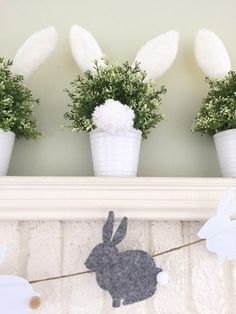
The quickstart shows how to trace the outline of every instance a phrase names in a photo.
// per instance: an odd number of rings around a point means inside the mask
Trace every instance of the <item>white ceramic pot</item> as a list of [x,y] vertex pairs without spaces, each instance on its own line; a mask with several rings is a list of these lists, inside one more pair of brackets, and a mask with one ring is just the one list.
[[15,135],[13,132],[9,131],[10,132],[4,132],[1,128],[0,130],[0,176],[4,176],[7,175],[8,170],[11,158],[13,148],[15,139]]
[[126,133],[118,134],[113,134],[105,132],[99,131],[94,131],[90,132],[90,139],[92,155],[94,171],[95,176],[136,176],[137,172],[141,140],[142,135],[141,131],[133,129],[132,131]]
[[231,129],[229,130],[223,131],[218,133],[214,135],[214,140],[216,148],[219,163],[221,171],[223,177],[236,177],[236,129]]

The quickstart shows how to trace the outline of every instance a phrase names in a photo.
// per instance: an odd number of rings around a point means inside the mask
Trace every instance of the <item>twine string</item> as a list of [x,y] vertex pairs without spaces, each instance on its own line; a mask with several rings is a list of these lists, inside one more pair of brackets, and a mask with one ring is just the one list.
[[[85,271],[68,274],[52,277],[29,281],[30,284],[34,284],[38,283],[45,282],[62,279],[67,278],[74,277],[82,275],[94,273],[95,272],[91,271],[87,270],[89,271]],[[192,246],[204,241],[205,241],[204,239],[200,239],[180,246],[169,249],[168,250],[153,254],[152,256],[153,258],[169,253],[180,250],[180,249]]]

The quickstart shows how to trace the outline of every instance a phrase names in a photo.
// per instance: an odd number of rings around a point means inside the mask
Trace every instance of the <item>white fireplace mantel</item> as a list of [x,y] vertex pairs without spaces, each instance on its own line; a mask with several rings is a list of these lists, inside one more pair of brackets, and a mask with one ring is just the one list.
[[216,209],[217,203],[227,188],[232,187],[236,187],[236,179],[226,178],[165,178],[147,177],[125,178],[85,177],[0,177],[0,220],[54,220],[87,219],[101,219],[105,218],[109,209],[114,209],[117,216],[121,217],[126,214],[130,219],[146,219],[155,220],[159,219],[163,220],[167,219],[178,220],[200,220],[205,219],[212,215]]

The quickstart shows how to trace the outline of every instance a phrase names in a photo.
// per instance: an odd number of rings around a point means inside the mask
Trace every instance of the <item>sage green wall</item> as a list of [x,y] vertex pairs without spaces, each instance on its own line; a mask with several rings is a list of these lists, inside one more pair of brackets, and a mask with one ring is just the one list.
[[234,30],[236,26],[235,12],[236,4],[234,0],[200,0],[196,1],[186,0],[83,0],[0,0],[0,55],[12,58],[17,48],[32,32],[49,25],[55,26],[59,34],[59,41],[58,48],[50,59],[32,78],[29,84],[33,91],[35,96],[41,98],[41,103],[36,112],[41,128],[45,134],[44,138],[36,142],[20,140],[16,143],[10,168],[10,175],[92,175],[92,166],[87,134],[75,134],[60,129],[63,122],[63,114],[66,109],[67,97],[62,91],[75,76],[78,70],[71,56],[68,40],[69,29],[72,24],[77,23],[91,31],[95,36],[106,53],[113,60],[123,61],[127,60],[132,61],[137,50],[143,43],[162,32],[174,29],[178,30],[181,36],[178,56],[172,68],[160,79],[159,84],[165,84],[168,89],[168,93],[163,100],[163,110],[166,115],[166,121],[161,123],[151,134],[148,140],[143,143],[139,171],[139,175],[144,176],[219,176],[219,170],[212,138],[191,134],[190,130],[192,119],[207,88],[204,81],[204,76],[195,63],[193,53],[193,39],[198,28],[206,27],[216,32],[224,41],[230,53],[234,65],[236,60],[236,50]]

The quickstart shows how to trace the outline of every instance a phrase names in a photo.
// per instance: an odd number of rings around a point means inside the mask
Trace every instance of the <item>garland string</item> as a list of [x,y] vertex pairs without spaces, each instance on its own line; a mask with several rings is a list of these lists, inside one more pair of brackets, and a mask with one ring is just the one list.
[[[30,284],[35,284],[37,283],[51,281],[56,280],[73,277],[86,274],[94,273],[94,272],[87,270],[89,271],[86,271],[74,273],[52,277],[42,279],[34,280],[29,281]],[[176,251],[180,250],[180,249],[188,247],[199,243],[205,241],[204,239],[200,239],[177,247],[158,253],[153,254],[152,257],[156,257],[159,256]]]

